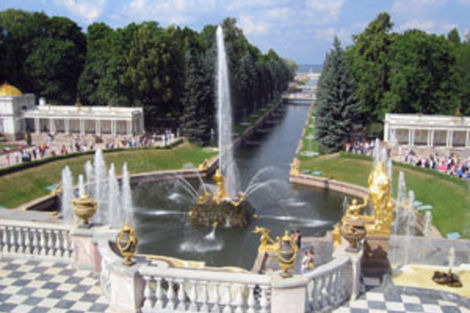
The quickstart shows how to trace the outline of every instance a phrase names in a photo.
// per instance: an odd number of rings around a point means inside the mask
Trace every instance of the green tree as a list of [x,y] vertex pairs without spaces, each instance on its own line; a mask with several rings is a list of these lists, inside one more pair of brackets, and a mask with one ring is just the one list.
[[419,30],[409,30],[397,38],[390,48],[391,70],[389,76],[390,90],[386,94],[383,102],[388,112],[405,113],[454,114],[458,106],[457,85],[455,71],[455,57],[453,44],[441,36],[432,35]]
[[356,91],[362,111],[366,120],[366,135],[370,137],[382,136],[383,122],[385,114],[388,110],[383,101],[386,92],[389,91],[389,78],[388,76],[390,67],[389,60],[389,50],[391,45],[395,39],[396,35],[390,33],[393,24],[388,13],[380,13],[366,28],[361,34],[353,36],[354,45],[348,50],[348,56],[357,85]]
[[320,151],[332,153],[343,148],[344,144],[354,136],[360,128],[360,109],[357,98],[354,93],[354,81],[346,62],[345,54],[341,47],[339,40],[335,37],[333,49],[327,54],[319,82],[315,110],[316,121],[315,125],[316,129],[316,135]]
[[199,145],[204,145],[209,143],[212,129],[214,125],[214,114],[215,106],[214,101],[215,97],[214,92],[214,83],[213,79],[214,75],[214,57],[209,53],[207,54],[194,55],[188,57],[188,68],[186,76],[184,96],[182,100],[184,108],[181,120],[183,134],[192,142]]

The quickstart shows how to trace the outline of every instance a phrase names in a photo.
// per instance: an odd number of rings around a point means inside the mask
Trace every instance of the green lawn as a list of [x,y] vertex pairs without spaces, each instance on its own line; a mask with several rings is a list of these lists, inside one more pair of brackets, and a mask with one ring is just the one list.
[[[459,232],[463,237],[470,238],[470,191],[467,184],[440,177],[434,173],[421,170],[417,170],[402,166],[395,165],[393,175],[393,190],[397,191],[398,173],[402,170],[405,174],[408,190],[413,190],[416,196],[416,199],[424,204],[429,204],[433,206],[433,223],[439,230],[444,235],[451,232]],[[311,159],[302,159],[300,170],[318,170],[323,172],[325,177],[350,183],[363,186],[367,186],[368,176],[372,169],[372,162],[367,160],[357,159],[339,155],[329,155]]]
[[[314,137],[315,133],[315,131],[313,127],[314,125],[314,120],[311,118],[314,116],[314,112],[313,109],[312,109],[308,118],[308,122],[306,127],[304,136],[302,140],[303,140],[303,147],[301,151],[301,152],[305,152],[309,151],[318,152],[318,145],[316,140],[314,139],[307,139],[310,137]],[[309,159],[309,157],[300,157],[300,159]]]
[[[61,178],[61,171],[65,166],[69,166],[76,180],[77,174],[83,174],[85,161],[93,159],[93,155],[86,155],[63,160],[59,160],[23,170],[0,177],[0,205],[8,208],[12,208],[34,199],[48,194],[46,187],[59,182]],[[204,152],[202,148],[186,143],[177,147],[170,149],[145,149],[105,153],[104,157],[108,165],[114,162],[118,176],[120,174],[123,162],[127,162],[129,171],[133,174],[159,170],[176,169],[182,168],[183,164],[191,163],[196,167],[206,159],[211,157],[216,154]]]

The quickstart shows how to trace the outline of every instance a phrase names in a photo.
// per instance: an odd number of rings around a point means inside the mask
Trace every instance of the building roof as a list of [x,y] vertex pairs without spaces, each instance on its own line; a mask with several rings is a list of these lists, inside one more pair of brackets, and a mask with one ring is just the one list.
[[19,89],[12,85],[5,83],[1,85],[0,86],[0,97],[5,97],[20,96],[24,94],[19,90]]
[[140,107],[115,107],[93,106],[69,106],[47,105],[38,105],[35,109],[24,111],[24,118],[57,118],[80,119],[105,119],[109,120],[118,119],[125,119],[130,120],[133,116],[143,114],[143,109]]

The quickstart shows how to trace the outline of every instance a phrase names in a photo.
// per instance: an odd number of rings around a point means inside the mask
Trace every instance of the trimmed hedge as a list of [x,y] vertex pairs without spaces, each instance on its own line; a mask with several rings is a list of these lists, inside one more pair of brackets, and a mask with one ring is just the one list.
[[[65,155],[61,155],[51,156],[44,158],[28,162],[23,162],[9,167],[1,168],[0,171],[0,177],[9,174],[14,173],[21,170],[31,168],[55,161],[78,157],[86,155],[91,155],[95,153],[94,149],[93,151],[89,151],[72,153]],[[103,149],[103,153],[109,153],[126,151],[149,150],[165,150],[170,149],[179,145],[185,141],[183,139],[179,139],[164,147],[148,147],[126,148]]]
[[[462,179],[442,173],[438,171],[433,169],[425,168],[401,162],[392,161],[393,166],[401,167],[404,168],[424,173],[425,174],[431,175],[437,178],[446,180],[459,185],[463,187],[468,188],[468,183]],[[359,154],[348,153],[341,150],[340,155],[342,157],[352,159],[357,159],[362,160],[371,161],[374,159],[370,156]]]

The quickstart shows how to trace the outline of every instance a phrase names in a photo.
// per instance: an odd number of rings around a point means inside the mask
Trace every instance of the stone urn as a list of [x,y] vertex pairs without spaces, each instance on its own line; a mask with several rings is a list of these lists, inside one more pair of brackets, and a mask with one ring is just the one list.
[[356,252],[358,251],[358,243],[365,238],[366,234],[365,223],[362,219],[356,218],[346,217],[342,222],[340,228],[340,233],[342,237],[346,239],[349,243],[349,248],[348,246],[347,251]]
[[134,254],[135,254],[138,241],[135,232],[134,228],[131,227],[127,221],[126,221],[119,233],[116,240],[118,249],[125,258],[123,264],[127,266],[132,266],[135,262],[131,260]]
[[279,240],[281,240],[279,248],[278,253],[279,264],[283,271],[280,275],[284,278],[292,277],[292,275],[289,271],[293,264],[296,258],[298,249],[296,244],[292,241],[287,230],[286,229],[284,236]]
[[89,196],[85,193],[79,197],[72,200],[72,208],[76,216],[82,220],[82,227],[88,228],[92,226],[89,221],[95,213],[97,209],[97,201]]

